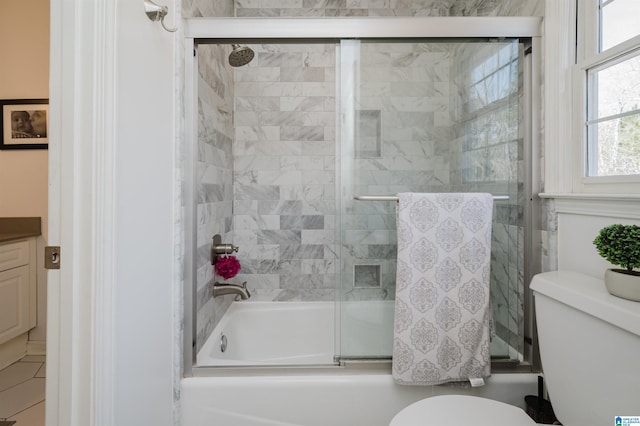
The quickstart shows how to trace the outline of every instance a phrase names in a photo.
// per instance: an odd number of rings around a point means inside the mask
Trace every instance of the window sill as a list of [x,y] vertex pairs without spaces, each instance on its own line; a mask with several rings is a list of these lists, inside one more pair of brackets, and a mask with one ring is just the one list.
[[555,212],[562,213],[613,218],[636,220],[640,220],[640,194],[595,194],[573,193],[541,193],[537,195],[543,199],[553,199],[555,202]]
[[618,201],[628,201],[635,202],[640,201],[640,193],[618,194],[596,193],[539,193],[538,196],[544,199],[563,199],[586,200]]

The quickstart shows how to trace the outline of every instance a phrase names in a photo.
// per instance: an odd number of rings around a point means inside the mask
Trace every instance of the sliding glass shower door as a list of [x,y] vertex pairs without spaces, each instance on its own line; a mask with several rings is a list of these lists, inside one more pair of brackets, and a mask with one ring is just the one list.
[[487,192],[504,197],[494,203],[491,269],[491,299],[495,332],[491,351],[493,357],[521,359],[523,351],[524,255],[525,163],[526,113],[524,90],[526,45],[522,39],[487,40],[464,40],[342,41],[339,48],[338,72],[340,84],[338,91],[339,140],[337,146],[340,270],[338,288],[336,348],[339,359],[387,357],[391,356],[396,269],[396,201],[383,198],[402,192]]

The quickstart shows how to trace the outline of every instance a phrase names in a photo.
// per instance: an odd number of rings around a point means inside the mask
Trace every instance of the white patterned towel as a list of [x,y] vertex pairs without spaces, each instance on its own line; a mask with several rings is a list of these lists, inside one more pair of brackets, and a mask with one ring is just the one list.
[[392,375],[397,383],[409,385],[430,385],[484,378],[490,376],[490,358],[489,351],[490,335],[489,278],[493,200],[491,194],[477,193],[446,193],[432,194],[400,193],[398,207],[398,248]]

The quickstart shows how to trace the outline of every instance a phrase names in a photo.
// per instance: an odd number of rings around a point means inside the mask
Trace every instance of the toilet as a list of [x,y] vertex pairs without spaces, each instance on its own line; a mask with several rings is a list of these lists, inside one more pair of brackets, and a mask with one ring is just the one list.
[[[601,426],[616,425],[614,419],[619,416],[640,416],[640,363],[638,357],[640,353],[640,303],[617,298],[607,292],[603,281],[578,273],[566,271],[557,271],[535,275],[530,286],[534,292],[536,316],[541,360],[548,391],[557,418],[565,426]],[[450,424],[460,424],[478,426],[530,426],[536,424],[522,409],[494,400],[472,396],[447,395],[432,397],[413,403],[395,415],[389,426],[440,426]]]

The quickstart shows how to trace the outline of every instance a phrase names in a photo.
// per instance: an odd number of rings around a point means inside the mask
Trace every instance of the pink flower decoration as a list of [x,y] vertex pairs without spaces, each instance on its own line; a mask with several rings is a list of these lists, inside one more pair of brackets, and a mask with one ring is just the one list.
[[215,270],[217,274],[225,279],[231,278],[237,275],[237,274],[241,268],[240,263],[235,256],[223,256],[219,257],[215,265]]

